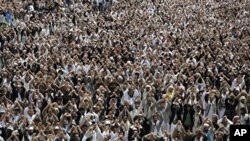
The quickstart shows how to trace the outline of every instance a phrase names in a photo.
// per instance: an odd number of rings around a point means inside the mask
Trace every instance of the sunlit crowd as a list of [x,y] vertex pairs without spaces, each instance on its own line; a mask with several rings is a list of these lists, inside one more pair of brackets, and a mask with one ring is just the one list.
[[250,125],[250,24],[250,1],[242,0],[118,0],[0,0],[0,141],[227,141],[229,137],[229,125]]

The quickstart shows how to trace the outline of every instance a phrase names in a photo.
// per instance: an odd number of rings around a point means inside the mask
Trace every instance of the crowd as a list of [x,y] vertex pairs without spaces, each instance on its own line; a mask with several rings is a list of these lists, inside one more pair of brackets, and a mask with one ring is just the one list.
[[0,104],[0,141],[162,141],[226,141],[229,137],[229,125],[250,125],[250,25],[250,1],[246,0],[0,0]]

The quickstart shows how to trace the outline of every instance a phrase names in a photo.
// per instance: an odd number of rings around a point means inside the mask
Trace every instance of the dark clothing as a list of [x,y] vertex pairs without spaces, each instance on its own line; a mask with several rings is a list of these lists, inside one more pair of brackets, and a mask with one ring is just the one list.
[[[192,141],[199,141],[201,140],[197,139],[199,140],[195,139],[198,137],[197,136],[193,136],[193,137]],[[207,137],[203,135],[203,140],[202,141],[207,141]]]
[[184,137],[183,140],[184,141],[192,141],[193,137],[194,136],[190,135],[188,137],[188,135]]
[[170,123],[170,124],[174,121],[176,121],[181,120],[182,110],[182,105],[179,106],[179,108],[174,108],[172,103],[171,108]]
[[[187,105],[184,106],[184,111],[183,118],[182,122],[185,129],[185,130],[190,129],[191,131],[194,124],[194,116],[195,112],[193,108],[194,107],[190,107],[189,112],[187,109]],[[190,121],[189,125],[187,125],[186,120],[190,120]],[[187,117],[188,116],[190,117]],[[190,119],[187,119],[188,118]]]
[[[129,141],[133,141],[136,139],[133,137],[136,131],[135,131],[131,128],[130,127],[128,134],[128,139]],[[137,131],[139,135],[139,137],[137,137],[137,139],[138,141],[142,141],[142,138],[144,133],[144,129],[142,128],[137,128]]]
[[237,104],[236,99],[234,103],[235,104],[231,104],[229,103],[230,99],[227,98],[225,104],[226,107],[225,114],[226,115],[228,119],[232,120],[233,118],[236,114],[236,109],[235,108]]

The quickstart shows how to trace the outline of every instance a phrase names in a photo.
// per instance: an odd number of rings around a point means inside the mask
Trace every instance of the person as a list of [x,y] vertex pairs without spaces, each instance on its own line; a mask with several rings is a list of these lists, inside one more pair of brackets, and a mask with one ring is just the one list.
[[3,14],[8,25],[11,25],[13,20],[13,13],[9,10],[11,9],[7,10],[3,13]]
[[226,141],[226,137],[225,139],[224,136],[223,132],[217,132],[215,135],[214,141],[215,140],[222,141]]
[[198,140],[207,141],[207,138],[200,129],[197,129],[196,132],[195,136],[193,138],[194,141],[200,141]]
[[193,119],[195,113],[193,107],[190,105],[184,105],[184,111],[182,123],[183,123],[185,130],[189,130],[187,129],[191,130],[193,129],[194,119],[194,117]]

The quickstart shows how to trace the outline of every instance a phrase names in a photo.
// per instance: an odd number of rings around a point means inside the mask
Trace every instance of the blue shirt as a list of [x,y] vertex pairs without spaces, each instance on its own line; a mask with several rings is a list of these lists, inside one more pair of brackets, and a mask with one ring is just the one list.
[[5,14],[4,15],[6,20],[8,24],[11,24],[13,19],[13,13],[11,11],[7,11],[3,13]]

